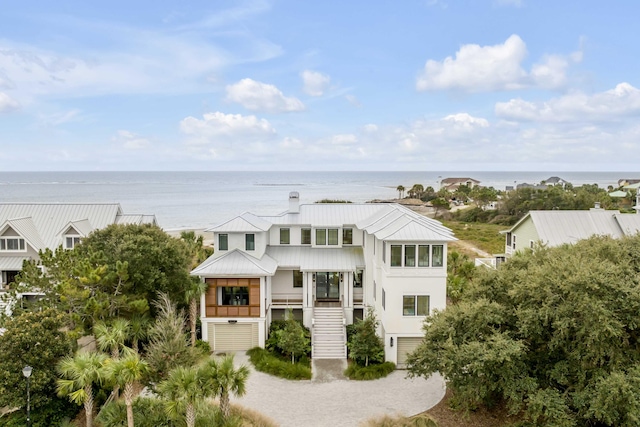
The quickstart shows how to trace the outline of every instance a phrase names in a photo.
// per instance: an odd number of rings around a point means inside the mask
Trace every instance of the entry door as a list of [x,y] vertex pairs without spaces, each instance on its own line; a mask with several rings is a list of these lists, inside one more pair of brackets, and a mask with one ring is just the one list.
[[339,285],[340,281],[339,277],[339,273],[335,272],[323,272],[319,273],[316,273],[316,299],[339,299]]

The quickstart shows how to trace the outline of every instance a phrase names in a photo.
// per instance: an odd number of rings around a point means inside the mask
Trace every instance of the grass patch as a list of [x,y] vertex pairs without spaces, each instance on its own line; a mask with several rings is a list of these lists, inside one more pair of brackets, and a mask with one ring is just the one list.
[[379,364],[370,365],[366,367],[360,366],[352,362],[345,371],[344,375],[353,380],[364,380],[364,381],[380,379],[385,377],[395,370],[395,364],[391,362],[386,362]]
[[409,417],[396,416],[394,417],[387,415],[382,416],[370,419],[359,425],[362,427],[438,427],[437,423],[430,415],[422,413],[415,416]]
[[290,361],[286,361],[271,353],[267,350],[259,347],[254,347],[246,352],[249,357],[256,370],[282,378],[292,380],[298,380],[311,379],[312,375],[308,362],[297,362],[293,365]]
[[503,225],[479,223],[472,223],[453,221],[444,221],[443,225],[453,230],[455,236],[459,239],[470,243],[482,250],[491,254],[504,253],[505,249],[505,236],[499,232],[511,228]]

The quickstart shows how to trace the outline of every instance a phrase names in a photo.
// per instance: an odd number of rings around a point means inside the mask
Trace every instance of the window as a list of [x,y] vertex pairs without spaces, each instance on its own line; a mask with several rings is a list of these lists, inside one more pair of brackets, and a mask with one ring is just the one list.
[[331,245],[338,245],[338,229],[328,229],[328,244]]
[[363,270],[358,270],[355,272],[354,279],[354,288],[362,288],[363,274]]
[[303,287],[303,273],[300,271],[293,271],[293,287],[295,288],[299,288]]
[[245,237],[245,248],[247,251],[251,251],[255,250],[255,234],[246,234]]
[[[382,245],[382,260],[384,264],[386,261],[386,244],[383,240]],[[375,248],[375,245],[374,246]]]
[[373,284],[373,292],[374,300],[376,300],[376,282],[374,279]]
[[280,231],[280,244],[290,244],[290,229],[288,228],[281,228]]
[[419,245],[418,250],[418,267],[429,267],[429,245]]
[[353,243],[353,230],[350,228],[344,228],[343,231],[343,244],[348,245],[354,244]]
[[386,294],[384,288],[382,288],[382,307],[384,311],[386,308]]
[[429,295],[404,295],[403,298],[403,316],[425,316],[429,315]]
[[391,266],[394,267],[401,267],[402,265],[402,245],[391,245]]
[[303,228],[302,230],[301,228],[301,244],[306,245],[310,245],[311,243],[311,229],[307,228]]
[[443,265],[443,245],[433,245],[432,248],[432,266],[435,267],[442,267]]
[[530,240],[530,248],[533,249],[534,249],[534,247],[535,245],[533,240]]
[[507,234],[506,232],[506,246],[511,247],[511,241],[512,235],[509,231]]
[[80,237],[78,236],[67,236],[65,240],[65,248],[68,249],[73,249],[80,241]]
[[228,250],[228,234],[220,234],[218,237],[219,242],[218,247],[218,249],[224,251]]
[[416,265],[416,246],[414,245],[406,245],[405,247],[404,266],[407,267],[415,267]]
[[248,287],[220,287],[220,305],[230,306],[233,305],[249,305],[249,292]]
[[20,238],[15,238],[0,238],[0,250],[5,251],[25,251],[25,243],[24,239]]
[[326,245],[326,229],[316,229],[316,245]]
[[516,250],[516,236],[514,235],[512,235],[512,246],[513,250]]

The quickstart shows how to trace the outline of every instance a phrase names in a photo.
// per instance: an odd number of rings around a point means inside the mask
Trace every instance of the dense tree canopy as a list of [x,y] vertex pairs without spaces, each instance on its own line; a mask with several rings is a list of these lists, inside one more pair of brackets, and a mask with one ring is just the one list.
[[48,404],[56,395],[56,365],[59,360],[71,353],[72,345],[65,333],[60,330],[62,323],[62,316],[53,309],[21,314],[8,319],[4,325],[5,331],[0,337],[0,407],[22,407],[26,405],[26,381],[21,370],[26,366],[32,366],[33,370],[30,379],[31,400],[32,408],[37,408]]
[[516,256],[497,270],[481,274],[463,294],[459,303],[427,319],[424,341],[408,359],[411,375],[428,375],[438,371],[445,376],[460,403],[468,407],[505,401],[513,411],[522,411],[533,425],[562,426],[604,425],[609,426],[638,426],[640,416],[640,236],[619,240],[597,237],[582,241],[575,245],[552,248],[538,248],[533,252]]
[[150,310],[150,301],[154,301],[160,292],[166,293],[174,301],[183,303],[185,289],[190,282],[189,271],[193,258],[190,248],[183,240],[172,238],[155,225],[112,225],[104,229],[93,232],[72,250],[65,250],[60,247],[54,251],[48,249],[40,254],[42,270],[33,262],[26,263],[20,275],[20,285],[43,292],[46,296],[40,304],[54,306],[67,313],[66,324],[72,328],[90,330],[95,322],[119,316],[129,317],[142,315]]

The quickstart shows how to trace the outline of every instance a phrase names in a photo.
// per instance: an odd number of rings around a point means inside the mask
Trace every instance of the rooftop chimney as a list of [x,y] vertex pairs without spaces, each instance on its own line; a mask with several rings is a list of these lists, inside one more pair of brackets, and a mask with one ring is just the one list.
[[299,193],[297,192],[290,192],[289,195],[289,213],[299,213]]

